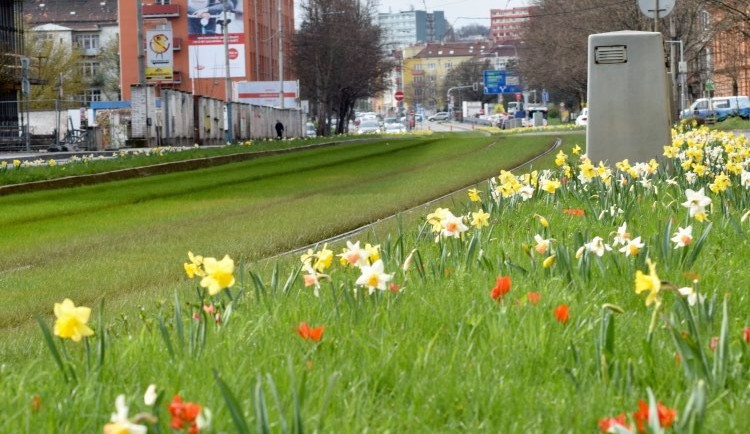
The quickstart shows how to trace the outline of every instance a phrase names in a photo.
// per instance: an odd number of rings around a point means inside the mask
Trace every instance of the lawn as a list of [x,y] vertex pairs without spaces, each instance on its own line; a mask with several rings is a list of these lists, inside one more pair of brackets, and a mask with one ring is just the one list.
[[[122,234],[123,239],[81,261],[75,254],[39,250],[38,263],[12,273],[31,272],[45,262],[62,274],[41,279],[49,287],[4,303],[52,294],[48,300],[39,300],[40,312],[48,312],[65,297],[92,309],[92,315],[59,308],[57,321],[48,314],[40,318],[54,351],[21,350],[29,335],[9,351],[28,356],[24,364],[12,359],[3,372],[0,400],[8,403],[0,427],[3,432],[92,432],[140,426],[153,432],[188,431],[193,424],[203,432],[597,432],[603,430],[666,432],[741,432],[750,424],[747,272],[749,203],[746,140],[700,130],[681,132],[660,161],[599,166],[581,159],[573,135],[555,156],[512,174],[501,170],[497,161],[512,161],[511,146],[529,151],[535,137],[467,138],[445,147],[434,137],[375,147],[354,145],[329,156],[321,150],[266,167],[259,160],[240,164],[260,184],[238,182],[233,166],[197,172],[124,183],[122,191],[104,198],[83,188],[62,215],[90,222],[79,227],[64,219],[59,232],[110,232],[119,227],[143,229]],[[263,261],[265,244],[287,239],[280,249],[306,242],[298,229],[307,226],[314,241],[346,229],[350,214],[379,218],[367,206],[426,201],[418,195],[437,196],[443,182],[473,170],[472,184],[489,158],[495,158],[491,182],[478,184],[468,197],[449,199],[346,239],[348,245],[318,245],[307,252]],[[44,194],[17,196],[33,204],[22,220],[45,222]],[[267,219],[260,208],[248,208],[258,195],[274,201]],[[177,229],[174,240],[161,234],[157,222],[166,219]],[[233,223],[232,215],[253,215],[250,224]],[[285,217],[280,204],[293,201],[293,217]],[[121,294],[97,295],[122,281]],[[144,301],[137,314],[117,314]],[[391,182],[408,197],[390,196]],[[88,282],[96,289],[88,295],[77,287]],[[111,227],[105,224],[121,214],[128,217]],[[498,157],[491,154],[499,144],[508,145]],[[41,248],[28,237],[25,250]],[[289,191],[310,200],[291,201]],[[119,251],[145,251],[143,258]],[[74,342],[75,331],[90,336]],[[206,257],[188,259],[187,250]],[[132,278],[144,268],[152,274]],[[104,236],[93,246],[118,237]],[[151,383],[157,395],[144,394]],[[202,274],[191,280],[184,271]],[[24,233],[19,222],[12,234]],[[51,337],[54,320],[59,337]],[[119,394],[119,413],[112,415]],[[115,254],[110,263],[99,257]],[[69,279],[78,283],[63,290]]]

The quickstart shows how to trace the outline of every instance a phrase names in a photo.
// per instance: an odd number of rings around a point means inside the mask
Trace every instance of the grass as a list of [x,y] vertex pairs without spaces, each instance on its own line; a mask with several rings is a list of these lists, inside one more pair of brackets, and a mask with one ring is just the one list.
[[[228,254],[246,261],[256,260],[372,222],[495,174],[500,167],[517,165],[550,145],[550,138],[527,138],[515,140],[477,136],[436,135],[428,137],[350,144],[271,157],[202,170],[77,188],[0,197],[5,214],[0,219],[0,233],[7,242],[0,246],[0,282],[5,290],[0,293],[0,324],[6,337],[20,324],[28,324],[34,313],[49,311],[49,306],[66,294],[74,294],[79,302],[94,305],[103,297],[114,311],[137,316],[137,306],[149,305],[156,299],[167,297],[181,285],[182,271],[173,264],[185,260],[187,250]],[[3,345],[3,360],[24,358],[28,349]]]
[[40,154],[36,162],[30,161],[28,167],[21,167],[16,170],[12,170],[13,158],[0,158],[0,186],[54,179],[65,177],[95,174],[118,170],[157,165],[167,163],[216,157],[240,154],[263,154],[269,152],[356,140],[371,140],[377,137],[321,137],[306,139],[270,140],[239,142],[231,145],[216,147],[208,147],[180,148],[164,147],[145,150],[125,150],[115,153],[116,158],[103,158],[90,154],[74,156],[72,161],[67,164],[56,164],[56,154]]
[[[33,346],[24,363],[6,363],[0,372],[0,401],[6,402],[1,432],[96,432],[109,421],[116,395],[123,394],[134,420],[140,412],[156,416],[156,422],[138,419],[155,432],[167,432],[171,420],[165,405],[177,394],[212,410],[211,432],[598,432],[600,419],[624,414],[633,428],[639,400],[675,410],[666,432],[742,432],[750,423],[750,355],[745,260],[750,255],[749,228],[743,217],[750,206],[750,195],[739,174],[731,173],[729,186],[712,174],[697,178],[676,159],[664,159],[657,170],[644,164],[595,171],[573,156],[549,155],[529,170],[553,166],[552,159],[567,161],[567,167],[516,178],[501,173],[493,185],[479,184],[480,203],[454,197],[351,238],[379,245],[379,256],[396,286],[371,293],[355,284],[363,271],[334,262],[323,271],[319,298],[300,278],[300,257],[293,255],[270,261],[242,260],[234,274],[238,282],[230,289],[210,298],[181,272],[185,247],[172,250],[149,229],[149,243],[162,248],[161,255],[128,258],[137,267],[84,273],[91,280],[126,277],[138,267],[158,269],[164,280],[142,299],[158,299],[126,317],[108,295],[103,305],[70,291],[75,302],[93,307],[91,323],[97,334],[81,343],[52,339],[61,363]],[[298,162],[285,161],[289,174],[309,181],[288,188],[325,187],[342,179],[342,167],[354,167],[364,198],[376,200],[385,190],[358,160],[376,163],[392,150],[384,146],[341,150],[345,163],[305,170],[295,164],[325,165],[326,158],[317,151]],[[413,151],[434,163],[421,177],[437,172],[443,178],[481,165],[464,160],[452,145],[448,165],[439,138],[432,147],[417,140],[403,144],[375,174],[411,173],[406,156]],[[745,146],[727,136],[701,131],[676,140],[690,156],[701,148],[709,170],[726,170],[708,159],[727,161],[723,151]],[[215,238],[191,249],[196,253],[219,257],[252,241],[214,213],[204,219]],[[472,227],[457,238],[438,236],[424,218],[433,210],[442,216],[436,229],[451,229],[449,216],[438,205],[468,218],[481,209],[489,215],[488,227]],[[220,176],[234,166],[205,171],[223,187],[208,188],[217,198],[232,190],[221,215],[244,211],[241,205],[247,185]],[[635,254],[625,256],[618,245],[599,256],[589,243],[598,236],[611,245],[615,234],[645,241]],[[703,187],[710,201],[704,222],[694,218],[684,204],[687,190]],[[218,205],[194,186],[207,182],[200,172],[178,181],[211,209]],[[145,180],[118,194],[151,193],[130,204],[155,201],[159,197]],[[296,330],[301,322],[324,327],[321,341],[303,339]],[[690,224],[694,236],[688,246],[675,248],[674,232]],[[490,294],[499,276],[510,276],[509,292],[496,301]],[[336,197],[364,215],[366,201],[358,202],[354,190]],[[153,407],[143,403],[143,391],[153,382],[162,395]],[[692,304],[675,290],[690,286],[706,299]],[[407,179],[399,186],[414,195],[429,187]],[[297,228],[277,216],[273,224],[261,225],[267,232],[277,225],[289,232]],[[466,138],[460,150],[484,149],[479,138]],[[171,176],[152,178],[169,198]],[[328,219],[346,218],[342,207],[329,203]],[[524,200],[514,187],[534,186],[532,199]],[[28,334],[16,333],[13,348],[30,344]],[[203,236],[197,223],[184,237],[195,242]],[[570,309],[567,321],[554,314],[563,303]],[[321,221],[304,214],[300,219],[316,229]],[[661,300],[658,307],[644,303],[649,293]],[[262,167],[252,166],[258,178],[272,177]],[[651,416],[651,432],[662,432],[658,419]],[[284,184],[278,177],[264,187],[281,189]],[[188,215],[181,199],[170,205]],[[577,137],[571,136],[563,151],[568,154]],[[545,250],[536,236],[552,241]],[[530,291],[539,294],[539,302],[531,302]],[[492,197],[495,191],[506,191],[507,197]],[[70,274],[49,285],[64,284]],[[635,293],[636,281],[646,293]],[[312,252],[324,258],[319,245]]]
[[746,130],[750,129],[750,121],[739,117],[730,117],[725,120],[709,126],[713,130],[725,131]]
[[[235,272],[237,283],[229,290],[209,298],[193,281],[178,276],[185,249],[132,261],[142,268],[160,268],[160,274],[176,274],[166,297],[123,319],[109,297],[102,306],[72,294],[75,302],[93,307],[91,324],[97,334],[81,343],[54,339],[62,369],[49,354],[31,353],[26,361],[2,369],[0,400],[7,402],[0,432],[95,432],[108,422],[116,396],[123,393],[133,419],[141,411],[158,417],[151,430],[169,430],[170,417],[165,406],[176,395],[211,409],[213,432],[367,432],[597,432],[600,419],[623,413],[632,427],[639,401],[674,409],[676,416],[667,432],[742,432],[750,423],[748,320],[747,273],[742,261],[750,255],[748,223],[741,218],[750,206],[750,193],[740,182],[740,174],[730,174],[731,186],[711,175],[694,180],[679,158],[662,160],[658,170],[643,164],[593,172],[575,157],[558,155],[569,167],[519,178],[502,174],[494,180],[507,197],[492,197],[496,185],[479,184],[480,203],[454,198],[432,206],[416,219],[408,215],[350,239],[379,245],[379,256],[397,288],[369,292],[355,283],[363,271],[333,261],[321,283],[319,298],[300,279],[300,259],[295,255],[271,261],[243,261]],[[438,206],[449,206],[453,214],[470,216],[482,208],[489,216],[487,227],[469,229],[458,238],[438,236],[424,218]],[[702,148],[707,159],[743,145],[727,137],[702,131],[674,142]],[[637,253],[626,256],[616,247],[600,255],[585,246],[599,235],[609,245],[617,232],[645,241]],[[684,205],[687,190],[703,187],[711,201],[707,220],[697,221]],[[242,230],[192,249],[196,253],[219,257],[235,250],[230,240],[242,238]],[[331,164],[320,172],[295,170],[285,176],[314,174],[316,188],[341,179],[341,165]],[[449,166],[430,165],[442,178],[471,167],[453,148]],[[356,187],[372,199],[385,190],[368,188],[376,179],[348,159],[364,182]],[[414,142],[395,153],[401,157],[417,146],[431,162],[446,159],[438,149]],[[303,322],[324,327],[321,341],[304,339],[294,330]],[[672,239],[678,227],[693,227],[693,241],[678,249]],[[496,301],[490,296],[498,276],[510,276],[509,292]],[[153,382],[162,394],[153,408],[142,401],[144,390]],[[691,286],[707,298],[693,305],[675,289]],[[218,238],[229,227],[213,215],[205,220]],[[381,173],[405,168],[407,158],[389,158]],[[529,201],[512,192],[515,184],[536,186]],[[364,213],[354,191],[337,199]],[[379,157],[359,148],[350,152],[375,163]],[[556,318],[555,310],[564,304],[569,308],[569,320]],[[443,210],[437,229],[450,229],[448,216]],[[662,300],[658,307],[644,304],[648,293]],[[277,218],[275,225],[291,231],[296,227]],[[330,219],[346,218],[335,204]],[[651,417],[652,432],[662,432],[657,418]],[[551,167],[552,155],[532,168]],[[168,190],[168,176],[153,179]],[[545,251],[536,237],[552,240]],[[527,293],[539,292],[539,301],[533,304]],[[469,151],[473,139],[466,139],[460,149]],[[196,191],[189,180],[180,179],[186,189]],[[110,270],[102,268],[93,278],[107,276]],[[211,207],[211,195],[197,195]],[[637,281],[646,293],[634,292]],[[656,263],[650,273],[646,258]],[[313,252],[323,258],[320,245]],[[570,155],[571,140],[563,150]]]

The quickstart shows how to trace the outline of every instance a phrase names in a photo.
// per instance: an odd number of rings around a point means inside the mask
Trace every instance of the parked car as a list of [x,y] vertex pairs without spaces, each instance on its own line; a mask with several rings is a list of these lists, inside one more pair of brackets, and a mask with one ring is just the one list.
[[575,121],[575,125],[580,126],[587,126],[588,122],[588,115],[589,113],[588,108],[583,108],[581,112]]
[[389,122],[391,123],[386,123],[384,128],[384,132],[388,134],[393,133],[405,133],[406,131],[406,127],[403,123],[397,122]]
[[447,112],[438,112],[428,117],[428,121],[432,122],[449,120],[450,116],[451,115]]
[[731,116],[739,116],[745,119],[750,119],[750,98],[747,96],[732,96],[730,97],[718,97],[710,99],[702,98],[698,99],[687,109],[681,113],[681,118],[695,118],[699,120],[704,120],[709,117],[715,117],[717,121],[722,121]]
[[376,120],[363,120],[358,127],[358,134],[379,133],[380,131],[380,123]]
[[308,137],[313,138],[317,136],[316,129],[314,124],[310,122],[309,121],[306,125],[305,136]]

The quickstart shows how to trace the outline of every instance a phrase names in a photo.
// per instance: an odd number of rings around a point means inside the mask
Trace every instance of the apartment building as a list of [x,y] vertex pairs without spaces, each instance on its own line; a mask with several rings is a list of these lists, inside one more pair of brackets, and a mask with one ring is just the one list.
[[[0,127],[18,125],[18,112],[17,101],[21,83],[20,64],[20,55],[23,51],[23,0],[18,0],[0,2]],[[0,135],[4,134],[0,129]]]
[[[225,99],[226,65],[228,61],[230,81],[279,81],[279,60],[282,52],[284,61],[284,79],[291,79],[291,43],[294,30],[293,0],[145,0],[142,8],[144,42],[138,44],[137,2],[130,0],[118,0],[121,44],[121,63],[129,66],[123,68],[121,82],[124,99],[130,99],[130,86],[139,83],[138,66],[143,47],[156,53],[157,61],[168,62],[170,66],[156,69],[168,70],[167,75],[146,73],[146,80],[158,88],[171,88],[219,99]],[[228,42],[225,50],[223,37],[225,24],[227,29]],[[284,38],[279,38],[279,8],[281,17],[281,30]],[[283,48],[279,48],[279,39],[283,39]]]
[[490,9],[490,16],[491,21],[490,28],[490,37],[494,42],[499,43],[507,41],[518,40],[522,39],[522,31],[523,23],[529,20],[531,14],[534,10],[534,7],[516,7],[507,9]]
[[379,13],[377,17],[377,23],[383,30],[384,41],[386,46],[390,49],[406,46],[413,44],[441,41],[445,37],[447,26],[443,11],[434,11],[430,13],[423,10],[410,10],[410,11]]

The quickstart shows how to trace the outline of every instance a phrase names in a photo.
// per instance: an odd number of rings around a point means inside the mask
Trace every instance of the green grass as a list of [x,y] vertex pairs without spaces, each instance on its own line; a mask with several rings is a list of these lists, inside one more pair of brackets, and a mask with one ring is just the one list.
[[8,167],[0,169],[0,186],[54,179],[65,177],[100,173],[124,169],[157,165],[166,163],[215,157],[238,154],[260,154],[271,151],[285,150],[348,141],[370,140],[356,137],[345,137],[327,137],[304,139],[270,140],[236,143],[232,145],[217,147],[197,147],[184,149],[180,148],[164,147],[145,150],[122,150],[117,153],[117,158],[100,159],[94,158],[94,154],[80,154],[76,156],[78,160],[67,164],[50,166],[49,161],[58,158],[56,153],[39,154],[40,163],[29,167],[21,167],[15,170],[11,169],[14,159],[10,158],[0,158],[0,163],[5,163]]
[[[137,313],[135,306],[147,305],[172,293],[182,280],[181,264],[189,250],[219,257],[225,253],[249,262],[361,226],[491,176],[501,168],[517,165],[551,145],[551,138],[527,138],[515,140],[477,136],[436,136],[345,145],[276,156],[207,169],[63,190],[55,190],[1,197],[0,203],[7,212],[0,216],[0,233],[7,242],[0,246],[0,305],[0,325],[7,334],[20,324],[28,324],[34,313],[49,312],[49,307],[67,294],[74,294],[78,301],[94,305],[103,297],[115,312]],[[7,360],[17,349],[10,343],[2,349]]]
[[[143,251],[162,245],[162,254],[113,261],[124,269],[102,267],[85,275],[92,281],[126,279],[139,268],[156,269],[163,279],[142,296],[143,310],[122,317],[122,307],[108,295],[103,305],[76,292],[69,295],[76,303],[93,307],[92,325],[97,335],[84,343],[57,342],[66,375],[78,378],[66,382],[50,354],[31,344],[27,333],[14,334],[13,350],[30,346],[25,363],[11,362],[0,375],[0,401],[6,402],[0,432],[98,432],[109,419],[116,395],[124,393],[132,416],[140,412],[156,413],[162,433],[170,429],[166,405],[175,394],[212,409],[214,432],[303,432],[598,432],[598,419],[625,413],[630,420],[638,402],[652,391],[656,400],[677,411],[677,420],[667,432],[742,432],[750,423],[750,350],[741,333],[748,324],[745,260],[750,254],[748,223],[740,219],[750,205],[750,194],[732,174],[733,185],[720,194],[708,193],[709,176],[689,185],[682,166],[664,160],[657,174],[614,173],[610,185],[597,178],[584,186],[573,156],[569,175],[555,171],[545,176],[565,180],[554,195],[537,189],[533,199],[491,199],[489,187],[481,182],[482,203],[472,203],[461,197],[448,198],[350,238],[380,245],[380,256],[401,292],[355,290],[359,271],[333,262],[317,296],[300,281],[298,254],[262,262],[243,254],[253,240],[223,216],[244,211],[244,202],[256,200],[231,173],[235,166],[208,170],[212,197],[194,186],[207,182],[200,171],[189,178],[171,175],[134,184],[118,194],[135,198],[131,206],[176,197],[169,205],[185,214],[203,214],[197,203],[224,210],[203,219],[215,236],[191,250],[203,255],[245,257],[232,290],[208,299],[181,271],[187,245],[170,250],[153,229]],[[320,150],[294,161],[284,160],[285,174],[276,177],[257,160],[252,171],[262,187],[254,193],[280,200],[284,186],[314,200],[293,208],[299,211],[325,203],[330,212],[321,207],[291,223],[276,213],[273,223],[257,224],[266,231],[294,232],[304,221],[323,239],[322,221],[345,219],[348,205],[364,215],[367,202],[385,194],[380,180],[418,171],[405,156],[414,151],[431,162],[418,176],[440,175],[421,185],[415,177],[397,184],[414,196],[445,178],[482,166],[461,155],[488,149],[479,137],[452,141],[447,152],[438,140],[431,145],[418,140],[375,148],[356,146],[338,151],[339,163],[323,164],[327,157]],[[490,214],[489,227],[468,230],[460,239],[436,238],[423,218],[440,205],[460,216],[483,209]],[[634,257],[613,250],[600,257],[588,252],[576,259],[578,248],[598,235],[608,243],[624,221],[631,238],[641,237],[646,246]],[[634,289],[636,271],[648,272],[646,257],[655,262],[663,303],[656,313]],[[705,188],[712,201],[706,223],[690,218],[684,206],[686,188]],[[294,330],[301,321],[326,327],[320,343],[301,339]],[[693,225],[694,241],[685,249],[675,249],[670,239],[678,226]],[[694,284],[707,301],[691,307],[673,289]],[[512,288],[500,302],[489,297],[497,276],[511,276]],[[153,382],[164,395],[154,410],[142,402],[143,391]],[[179,225],[187,242],[206,236],[197,224]],[[534,235],[553,239],[549,253],[536,253]],[[357,179],[339,194],[344,167],[352,168]],[[213,303],[221,316],[220,324],[201,313],[204,303]],[[557,322],[553,310],[563,303],[570,307],[570,321]],[[172,178],[196,201],[179,200]],[[535,163],[532,169],[552,167],[553,154]],[[82,207],[97,196],[78,190]],[[539,304],[528,303],[527,292],[540,292]],[[541,266],[550,253],[558,259],[551,268]],[[579,136],[569,136],[564,151],[569,153]],[[524,149],[532,144],[503,136]],[[35,210],[23,218],[41,217],[46,211]],[[716,350],[710,350],[711,337],[720,338]],[[371,173],[359,159],[379,167]],[[583,216],[570,215],[568,209],[583,209]],[[411,267],[401,268],[412,251]],[[49,284],[64,285],[68,275]]]
[[750,120],[743,119],[739,117],[730,117],[725,120],[714,124],[709,126],[712,129],[723,131],[746,130],[750,129]]

